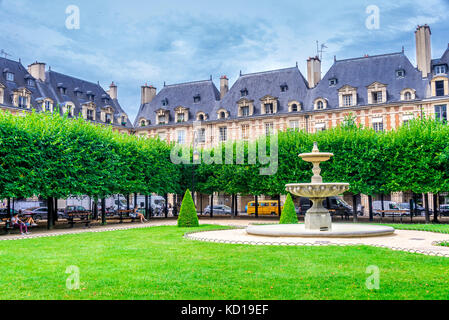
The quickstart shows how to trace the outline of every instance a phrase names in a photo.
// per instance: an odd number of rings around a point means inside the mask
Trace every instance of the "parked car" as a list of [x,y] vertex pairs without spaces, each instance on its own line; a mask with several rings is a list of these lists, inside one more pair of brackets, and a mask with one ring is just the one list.
[[[22,214],[23,216],[28,217],[32,217],[34,221],[44,220],[48,218],[48,209],[45,207],[41,207],[39,208],[32,209],[28,210],[25,210]],[[64,214],[62,212],[58,212],[58,218],[64,218]]]
[[440,215],[445,216],[449,216],[449,205],[447,204],[442,204],[444,205],[440,205],[439,210]]
[[[265,201],[259,201],[258,204],[259,206],[258,211],[258,215],[279,215],[279,210],[278,203],[280,203],[276,200],[267,200]],[[249,203],[248,202],[248,207],[247,211],[248,215],[255,215],[255,213],[256,205],[254,201]]]
[[[408,203],[400,203],[398,204],[400,209],[403,210],[408,210],[407,216],[408,214],[409,216],[410,207],[410,203],[406,202]],[[425,208],[419,205],[416,205],[418,213],[419,216],[424,215],[425,211]]]
[[[409,212],[404,203],[401,208],[401,204],[393,201],[383,201],[383,210],[388,212],[382,212],[382,201],[373,201],[373,212],[375,216],[382,216],[382,214],[387,217],[400,216],[407,216],[410,214]],[[406,210],[408,211],[403,211]]]
[[[10,214],[8,212],[7,208],[4,208],[0,209],[0,219],[8,219],[10,218]],[[17,214],[19,214],[18,211],[11,209],[11,212],[13,216]]]
[[[230,215],[232,214],[232,210],[230,207],[223,205],[214,205],[213,208],[213,213],[219,215],[221,214],[226,215]],[[211,211],[211,207],[209,206],[207,206],[204,210],[204,214],[208,215]]]
[[[351,206],[342,199],[338,197],[328,197],[330,198],[324,200],[323,202],[323,206],[329,210],[333,210],[335,215],[351,215],[353,214],[353,210]],[[311,208],[312,204],[312,203],[309,198],[305,198],[301,197],[300,200],[300,204],[298,209],[299,213],[303,215]]]

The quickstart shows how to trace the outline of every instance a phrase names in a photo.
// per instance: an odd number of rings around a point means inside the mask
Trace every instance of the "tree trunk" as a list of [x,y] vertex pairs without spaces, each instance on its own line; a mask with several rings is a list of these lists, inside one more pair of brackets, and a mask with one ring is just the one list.
[[434,223],[438,223],[438,210],[439,212],[438,203],[438,194],[434,194],[433,197],[434,216],[433,221]]
[[357,216],[357,196],[359,195],[353,194],[353,222],[357,223],[356,222],[358,221]]
[[259,217],[259,213],[258,208],[259,210],[259,205],[258,196],[255,196],[255,217],[257,218]]
[[374,221],[373,206],[372,196],[370,195],[368,196],[369,208],[369,221]]
[[11,207],[11,198],[8,197],[7,200],[7,212],[11,220],[13,217],[13,213]]
[[165,213],[164,211],[165,215],[165,218],[168,218],[168,194],[165,194],[164,198],[165,200],[165,209],[164,207],[165,211],[164,209]]
[[102,220],[102,225],[106,225],[106,200],[104,197],[101,201],[101,206],[102,210],[101,208]]
[[413,220],[414,206],[413,199],[410,199],[409,202],[409,204],[410,216],[412,222]]
[[425,219],[426,223],[430,223],[430,217],[429,204],[429,200],[428,193],[426,193],[424,194],[425,208]]
[[54,227],[53,208],[54,203],[52,197],[49,197],[47,200],[47,226],[48,230],[52,230]]
[[238,203],[238,194],[235,194],[235,203],[234,201],[235,205],[235,215],[236,217],[239,216]]
[[280,218],[282,214],[281,209],[281,196],[279,193],[278,198],[278,214]]
[[234,217],[235,215],[235,204],[234,200],[235,202],[234,194],[232,194],[231,197],[231,216]]
[[145,195],[145,217],[148,221],[150,219],[149,204],[149,196],[147,195]]
[[385,216],[385,214],[384,210],[385,212],[384,201],[384,195],[382,192],[381,197],[381,202],[382,218],[386,217]]
[[214,212],[214,204],[213,206],[214,200],[214,195],[213,192],[210,198],[211,199],[210,202],[210,217],[213,218]]
[[125,210],[129,211],[130,209],[130,195],[128,194],[126,198],[126,202],[127,208],[126,206],[127,209]]

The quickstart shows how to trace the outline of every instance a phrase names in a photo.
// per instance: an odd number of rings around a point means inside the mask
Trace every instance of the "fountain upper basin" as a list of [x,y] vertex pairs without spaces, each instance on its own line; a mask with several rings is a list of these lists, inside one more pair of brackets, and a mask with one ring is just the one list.
[[325,198],[340,195],[348,191],[350,187],[350,185],[346,183],[304,183],[302,184],[290,184],[286,185],[286,190],[292,194],[302,197],[313,198]]

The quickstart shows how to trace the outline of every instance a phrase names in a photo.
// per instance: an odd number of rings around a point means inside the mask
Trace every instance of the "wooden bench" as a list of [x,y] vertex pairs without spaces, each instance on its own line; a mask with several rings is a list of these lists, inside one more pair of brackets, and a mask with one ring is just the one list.
[[134,217],[130,217],[130,214],[134,213],[134,210],[119,210],[117,214],[118,214],[118,216],[116,215],[111,217],[107,217],[108,220],[117,220],[121,221],[118,223],[123,223],[123,220],[127,219],[131,219],[132,221],[130,222],[133,222],[138,218]]
[[[21,228],[12,225],[10,219],[8,218],[2,218],[1,221],[2,222],[5,224],[4,227],[5,233],[8,234],[13,230],[16,229],[20,230],[19,229]],[[30,225],[31,226],[27,226],[27,228],[28,230],[34,227]]]
[[67,214],[67,220],[72,229],[76,223],[80,223],[85,224],[85,228],[90,228],[90,225],[92,221],[91,216],[91,212],[87,211],[78,211],[74,212],[71,212]]

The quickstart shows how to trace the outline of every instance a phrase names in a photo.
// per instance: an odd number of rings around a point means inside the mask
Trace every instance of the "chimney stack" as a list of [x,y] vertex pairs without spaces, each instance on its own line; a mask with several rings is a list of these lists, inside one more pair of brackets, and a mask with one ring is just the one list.
[[307,73],[309,86],[310,88],[314,88],[321,80],[321,62],[317,55],[316,57],[312,57],[307,60]]
[[31,75],[33,77],[38,80],[45,82],[46,78],[45,72],[46,66],[46,64],[44,63],[40,63],[36,61],[36,62],[28,66],[28,71]]
[[227,77],[226,76],[222,76],[220,79],[220,99],[222,100],[223,98],[229,90],[229,81]]
[[417,67],[422,73],[422,77],[426,78],[431,71],[431,31],[429,26],[426,24],[422,26],[418,26],[415,32],[416,44],[416,55]]
[[117,87],[114,82],[112,82],[109,88],[110,88],[108,92],[109,96],[110,94],[111,99],[117,99],[118,95],[118,91]]
[[146,83],[145,85],[141,87],[141,104],[145,104],[149,103],[155,98],[156,94],[156,88],[150,85],[149,87]]

